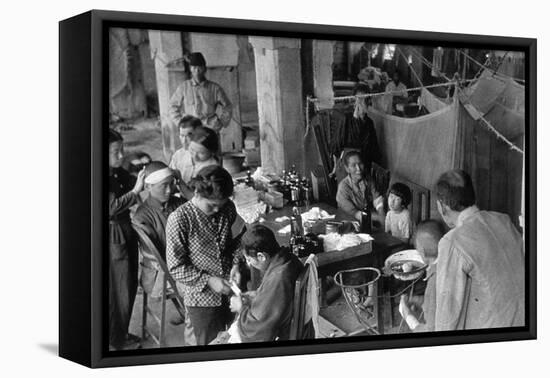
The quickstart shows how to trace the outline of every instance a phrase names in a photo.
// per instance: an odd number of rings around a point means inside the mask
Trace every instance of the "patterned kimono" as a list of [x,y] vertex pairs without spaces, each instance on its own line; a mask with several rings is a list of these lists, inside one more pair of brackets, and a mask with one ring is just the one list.
[[177,209],[169,216],[166,228],[166,250],[167,264],[173,277],[183,285],[183,297],[197,340],[198,345],[206,344],[215,338],[219,331],[223,331],[225,326],[230,322],[227,298],[213,291],[208,285],[209,278],[213,276],[228,279],[232,265],[239,262],[238,256],[235,252],[239,245],[239,236],[233,238],[231,228],[237,217],[235,205],[230,201],[215,214],[210,216],[202,212],[193,202],[189,201]]

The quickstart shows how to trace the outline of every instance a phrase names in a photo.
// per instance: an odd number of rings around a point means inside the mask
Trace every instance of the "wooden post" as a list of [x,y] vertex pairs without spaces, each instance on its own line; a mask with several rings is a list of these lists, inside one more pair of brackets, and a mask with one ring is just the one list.
[[179,146],[177,125],[174,125],[169,116],[169,104],[170,98],[175,88],[171,89],[169,68],[166,65],[176,59],[183,57],[183,53],[181,33],[168,31],[149,30],[149,38],[152,57],[154,61],[158,94],[160,121],[162,134],[163,150],[166,161],[169,162],[172,155]]
[[304,156],[303,137],[305,132],[300,51],[301,44],[299,39],[262,37],[250,37],[249,40],[254,48],[256,75],[262,167],[269,172],[278,173],[294,164],[302,173],[304,166]]
[[334,105],[334,100],[332,68],[334,60],[334,55],[333,51],[335,41],[313,40],[313,74],[314,96],[321,101],[318,103],[320,109],[332,108]]

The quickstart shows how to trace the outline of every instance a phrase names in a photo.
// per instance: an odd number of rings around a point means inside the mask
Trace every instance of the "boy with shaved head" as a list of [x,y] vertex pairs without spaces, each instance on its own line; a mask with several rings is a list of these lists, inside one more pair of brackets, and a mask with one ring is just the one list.
[[[424,281],[426,281],[426,289],[423,297],[414,297],[409,300],[406,295],[401,296],[401,301],[399,307],[399,311],[411,330],[415,332],[423,332],[434,331],[435,323],[436,299],[436,265],[438,253],[438,245],[440,240],[444,234],[444,228],[441,222],[434,220],[425,220],[418,224],[413,238],[415,247],[423,257],[428,266]],[[420,313],[414,310],[419,309]]]
[[[165,235],[166,223],[169,215],[186,201],[172,195],[174,192],[174,171],[161,161],[152,161],[145,169],[145,188],[149,195],[136,211],[133,220],[134,222],[143,226],[144,230],[160,253],[163,259],[166,259],[166,239]],[[141,263],[141,272],[140,283],[145,292],[153,297],[157,297],[161,295],[163,284],[163,274],[158,270],[154,261],[144,258]],[[175,325],[181,324],[184,320],[179,315],[171,319],[171,323]],[[189,339],[193,337],[192,332],[186,332],[185,336],[186,344],[191,345]],[[178,306],[177,301],[173,304]]]

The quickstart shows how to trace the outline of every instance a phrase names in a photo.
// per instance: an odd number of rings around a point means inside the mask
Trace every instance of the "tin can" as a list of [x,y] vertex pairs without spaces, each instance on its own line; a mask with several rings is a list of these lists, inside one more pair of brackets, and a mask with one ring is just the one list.
[[328,222],[327,222],[325,226],[325,234],[333,233],[338,232],[338,228],[337,224],[332,223]]

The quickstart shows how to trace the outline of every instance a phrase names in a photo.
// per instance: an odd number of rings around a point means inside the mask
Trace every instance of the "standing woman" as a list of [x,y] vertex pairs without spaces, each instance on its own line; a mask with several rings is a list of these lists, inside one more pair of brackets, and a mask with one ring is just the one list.
[[111,349],[123,349],[137,346],[138,338],[127,333],[137,289],[138,259],[137,240],[131,226],[129,208],[139,202],[139,193],[143,190],[144,182],[144,169],[137,174],[137,180],[127,171],[121,167],[123,156],[123,138],[117,131],[109,130],[109,258],[109,322],[110,336],[109,340]]
[[192,182],[194,193],[193,198],[173,212],[168,219],[166,233],[168,267],[175,279],[184,285],[183,295],[185,304],[198,345],[205,345],[212,341],[231,321],[227,295],[231,292],[229,277],[235,270],[238,263],[236,252],[240,235],[233,235],[232,226],[237,218],[236,207],[229,198],[233,192],[233,183],[231,175],[220,166],[214,165],[202,169]]

